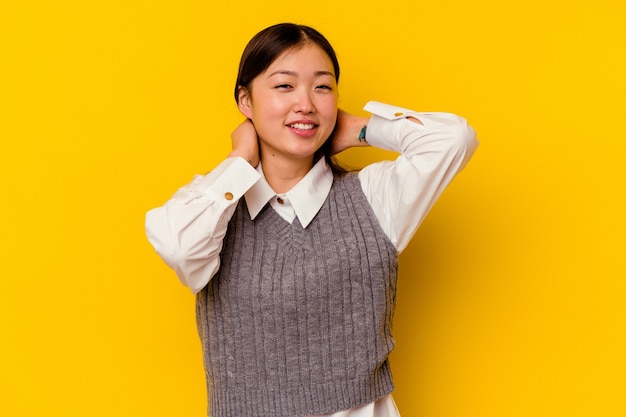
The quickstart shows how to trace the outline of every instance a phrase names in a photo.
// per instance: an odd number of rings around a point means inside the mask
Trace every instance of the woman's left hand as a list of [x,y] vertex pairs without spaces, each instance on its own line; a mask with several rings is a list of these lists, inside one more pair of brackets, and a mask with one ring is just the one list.
[[332,154],[336,154],[352,147],[356,147],[369,146],[365,140],[359,140],[359,135],[364,126],[367,126],[369,118],[352,115],[338,108],[337,122],[332,137]]

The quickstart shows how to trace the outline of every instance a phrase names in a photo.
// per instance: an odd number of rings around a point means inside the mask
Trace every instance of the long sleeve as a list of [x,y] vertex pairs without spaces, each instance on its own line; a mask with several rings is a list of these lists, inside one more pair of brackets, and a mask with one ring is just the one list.
[[222,242],[228,227],[228,223],[234,212],[238,201],[260,178],[260,174],[242,158],[227,158],[215,170],[204,176],[196,176],[193,181],[180,189],[163,206],[150,210],[146,215],[145,227],[148,239],[158,254],[176,273],[182,283],[190,288],[194,294],[200,291],[219,269]]
[[[373,164],[362,169],[359,175],[363,189],[377,217],[386,233],[400,252],[405,248],[430,209],[445,188],[470,159],[478,145],[474,131],[463,118],[449,113],[420,113],[398,107],[370,101],[364,109],[373,113],[367,128],[367,140],[369,144],[387,150],[399,152],[400,156],[394,161],[386,161]],[[410,116],[420,120],[421,125],[406,119]]]

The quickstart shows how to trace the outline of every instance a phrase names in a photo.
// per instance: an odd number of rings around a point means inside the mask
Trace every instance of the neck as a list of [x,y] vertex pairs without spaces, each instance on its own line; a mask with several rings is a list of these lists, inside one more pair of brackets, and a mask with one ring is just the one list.
[[265,178],[272,189],[278,194],[285,193],[295,186],[310,170],[313,165],[313,157],[296,160],[291,159],[287,160],[270,156],[265,158],[261,156],[261,161]]

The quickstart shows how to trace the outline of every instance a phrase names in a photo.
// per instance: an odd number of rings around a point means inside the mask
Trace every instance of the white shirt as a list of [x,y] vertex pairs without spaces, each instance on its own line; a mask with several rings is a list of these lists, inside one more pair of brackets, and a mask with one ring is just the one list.
[[[151,244],[166,263],[173,268],[182,283],[190,288],[194,294],[200,291],[218,271],[223,239],[240,197],[244,197],[252,220],[267,203],[282,217],[291,223],[296,217],[304,228],[312,221],[327,197],[333,182],[333,173],[322,158],[300,182],[285,194],[277,195],[264,178],[261,165],[255,169],[241,157],[227,159],[209,174],[195,177],[192,182],[178,190],[170,200],[161,207],[149,211],[146,216],[146,233]],[[478,144],[473,130],[463,118],[447,113],[419,113],[406,109],[377,102],[369,102],[364,109],[372,113],[367,129],[367,140],[370,145],[400,153],[396,161],[383,161],[366,166],[358,174],[365,195],[386,234],[400,253],[407,245],[428,212],[443,190],[470,159]],[[388,395],[371,404],[331,414],[325,417],[400,417],[392,398]],[[422,125],[407,120],[408,115],[417,118]]]

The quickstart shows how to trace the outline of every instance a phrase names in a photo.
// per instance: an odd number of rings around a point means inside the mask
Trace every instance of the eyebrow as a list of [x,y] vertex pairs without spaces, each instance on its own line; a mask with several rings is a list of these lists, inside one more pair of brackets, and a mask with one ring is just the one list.
[[[298,73],[294,71],[284,70],[277,70],[269,75],[269,77],[271,77],[278,74],[285,75],[293,76],[297,77]],[[321,76],[328,75],[334,77],[334,73],[330,71],[321,70],[319,71],[315,71],[314,74],[316,76]]]

